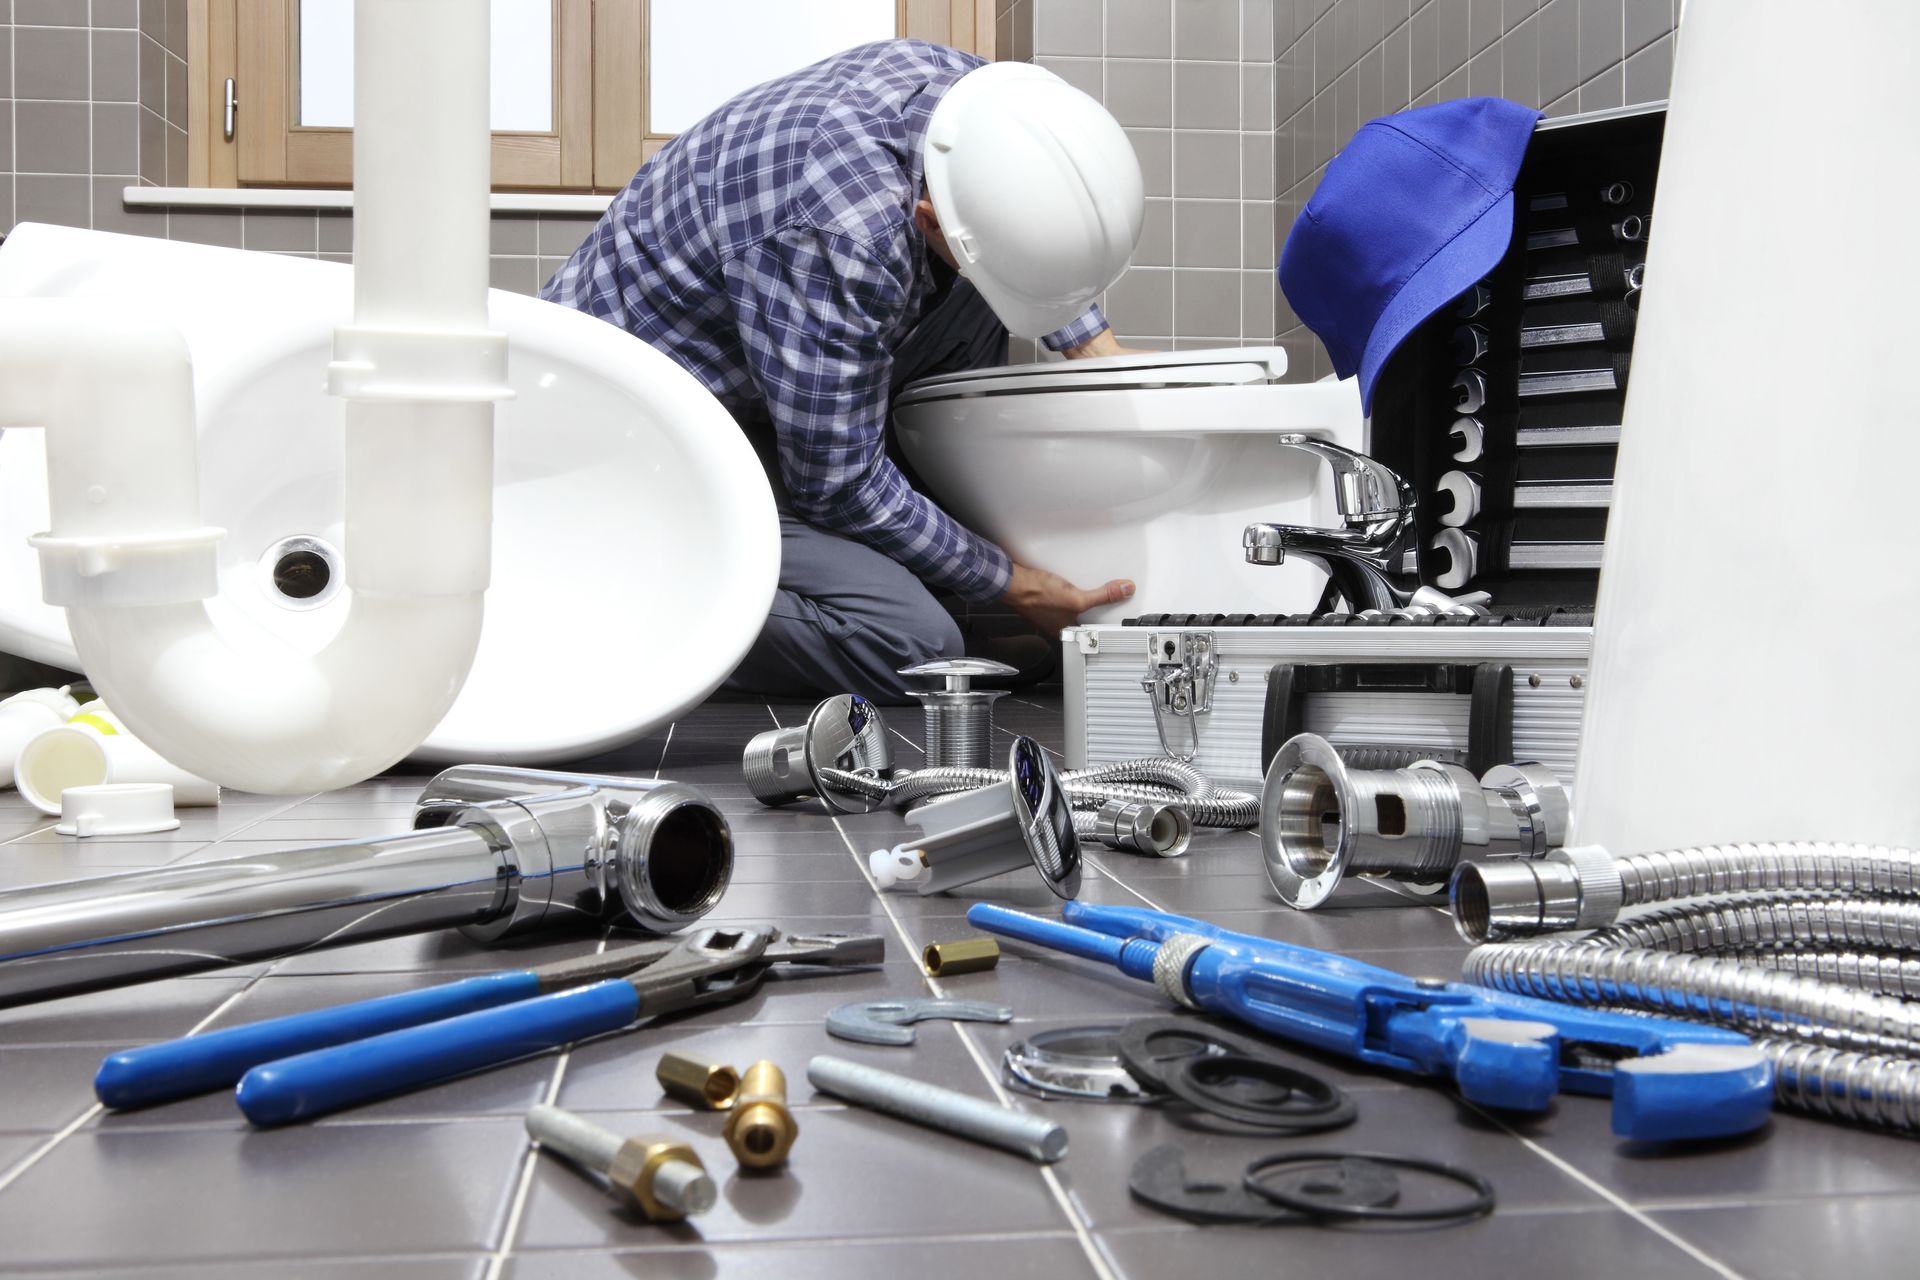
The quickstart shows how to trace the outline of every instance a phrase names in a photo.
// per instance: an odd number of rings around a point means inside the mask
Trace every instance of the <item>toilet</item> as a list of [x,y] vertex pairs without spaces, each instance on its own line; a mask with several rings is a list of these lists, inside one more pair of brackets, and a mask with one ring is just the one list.
[[1248,523],[1339,524],[1326,466],[1304,451],[1278,445],[1281,433],[1304,433],[1363,450],[1364,422],[1354,381],[1282,382],[1288,361],[1283,348],[1259,347],[1155,353],[989,368],[928,378],[908,386],[895,401],[893,425],[903,453],[930,495],[965,525],[1005,548],[1017,561],[1090,587],[1120,576],[1136,582],[1135,597],[1085,614],[1088,624],[1153,613],[1304,613],[1318,601],[1326,575],[1302,561],[1264,568],[1244,562],[1241,538]]

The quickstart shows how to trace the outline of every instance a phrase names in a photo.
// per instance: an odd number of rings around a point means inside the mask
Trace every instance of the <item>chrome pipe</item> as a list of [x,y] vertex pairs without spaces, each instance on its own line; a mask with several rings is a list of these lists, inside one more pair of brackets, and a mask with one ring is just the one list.
[[435,777],[417,801],[414,831],[390,836],[36,887],[0,894],[0,1007],[295,954],[304,951],[456,926],[480,943],[569,923],[602,923],[625,913],[640,929],[665,933],[701,918],[717,904],[731,879],[733,844],[724,817],[696,790],[679,783],[463,765]]

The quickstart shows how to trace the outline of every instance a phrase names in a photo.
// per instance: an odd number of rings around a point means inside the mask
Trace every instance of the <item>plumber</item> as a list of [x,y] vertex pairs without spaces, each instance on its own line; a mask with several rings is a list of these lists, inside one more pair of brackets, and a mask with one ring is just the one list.
[[1141,227],[1144,205],[1138,162],[1121,128],[1097,102],[1046,71],[908,39],[860,46],[741,94],[679,136],[644,165],[542,294],[624,328],[674,358],[726,405],[758,448],[779,502],[783,563],[770,617],[730,687],[798,699],[852,691],[883,701],[904,701],[900,667],[965,651],[962,634],[931,588],[976,601],[1002,600],[1051,640],[1085,610],[1132,594],[1126,579],[1084,589],[1038,567],[1021,565],[915,490],[885,449],[891,398],[914,378],[1004,363],[1008,330],[1076,359],[1122,353],[1094,299],[1122,274]]

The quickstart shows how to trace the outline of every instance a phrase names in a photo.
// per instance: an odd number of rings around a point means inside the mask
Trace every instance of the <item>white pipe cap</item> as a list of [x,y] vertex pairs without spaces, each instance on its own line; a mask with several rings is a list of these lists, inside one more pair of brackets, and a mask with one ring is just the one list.
[[66,788],[61,794],[62,821],[53,828],[59,834],[83,837],[99,835],[152,833],[177,829],[181,825],[174,813],[173,787],[166,783],[109,783]]

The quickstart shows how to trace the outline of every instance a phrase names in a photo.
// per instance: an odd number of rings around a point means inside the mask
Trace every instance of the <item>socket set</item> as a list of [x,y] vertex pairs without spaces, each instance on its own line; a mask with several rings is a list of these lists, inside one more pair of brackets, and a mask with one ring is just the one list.
[[1381,375],[1370,424],[1369,453],[1412,482],[1419,495],[1420,578],[1452,594],[1486,591],[1495,606],[1589,608],[1594,601],[1649,240],[1656,232],[1652,205],[1666,108],[1661,104],[1547,120],[1540,124],[1515,184],[1515,228],[1508,252],[1493,272],[1409,336]]

